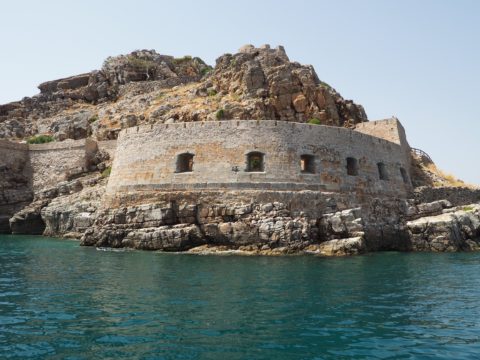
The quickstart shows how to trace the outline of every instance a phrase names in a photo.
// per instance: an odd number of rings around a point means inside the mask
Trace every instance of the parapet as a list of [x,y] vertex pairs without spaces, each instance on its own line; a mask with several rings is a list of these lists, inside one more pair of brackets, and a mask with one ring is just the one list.
[[[128,137],[134,134],[146,134],[150,133],[155,134],[161,133],[168,130],[191,131],[219,131],[251,129],[255,131],[268,131],[268,129],[281,129],[286,132],[295,130],[308,132],[310,131],[339,134],[343,138],[354,137],[376,143],[381,143],[387,145],[400,145],[399,141],[391,141],[396,139],[394,137],[391,139],[381,136],[377,136],[374,134],[370,134],[366,131],[353,131],[347,128],[332,126],[311,124],[277,120],[245,120],[240,119],[236,120],[209,121],[193,122],[181,122],[170,124],[161,124],[143,125],[124,129],[119,132],[118,138]],[[378,122],[362,123],[365,124]]]
[[393,117],[392,118],[374,121],[365,122],[356,124],[355,131],[373,136],[384,139],[391,142],[395,143],[403,147],[409,147],[406,137],[405,130],[400,122],[397,118]]
[[31,151],[54,151],[58,150],[61,151],[78,149],[92,147],[90,146],[95,146],[95,141],[88,139],[81,139],[79,140],[67,140],[59,142],[52,142],[41,144],[29,144],[27,148]]

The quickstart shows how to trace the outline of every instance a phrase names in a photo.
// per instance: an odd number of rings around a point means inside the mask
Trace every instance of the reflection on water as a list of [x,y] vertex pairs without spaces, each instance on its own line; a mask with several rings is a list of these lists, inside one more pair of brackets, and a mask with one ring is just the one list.
[[277,257],[195,256],[132,251],[114,252],[79,247],[77,242],[42,238],[1,236],[0,241],[0,358],[99,359],[355,359],[475,359],[480,352],[480,254],[416,254],[384,253],[350,258],[328,259],[301,256]]

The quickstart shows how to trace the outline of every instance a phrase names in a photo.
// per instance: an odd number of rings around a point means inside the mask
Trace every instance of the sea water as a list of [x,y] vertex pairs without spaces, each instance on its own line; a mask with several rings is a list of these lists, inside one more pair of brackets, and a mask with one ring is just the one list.
[[79,246],[77,242],[36,237],[2,236],[0,240],[0,358],[7,359],[474,359],[480,358],[480,253],[433,254],[411,253],[383,253],[343,258],[324,258],[309,256],[262,257],[184,255],[136,251],[103,251]]

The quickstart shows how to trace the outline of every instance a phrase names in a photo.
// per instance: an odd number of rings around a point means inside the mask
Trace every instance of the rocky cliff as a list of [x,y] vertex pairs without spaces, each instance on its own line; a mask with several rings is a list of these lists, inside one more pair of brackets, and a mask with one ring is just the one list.
[[248,45],[240,49],[238,53],[221,55],[213,68],[203,62],[200,58],[187,56],[180,58],[159,54],[152,50],[144,50],[106,59],[101,69],[68,78],[45,82],[39,85],[40,94],[15,102],[0,106],[0,138],[21,139],[40,134],[51,134],[57,140],[86,138],[91,136],[99,140],[114,139],[120,129],[141,124],[187,121],[198,121],[222,119],[273,119],[304,122],[315,117],[322,124],[351,127],[356,123],[368,120],[363,107],[343,98],[332,88],[320,80],[312,67],[290,61],[282,46],[272,50],[268,45],[258,48]]

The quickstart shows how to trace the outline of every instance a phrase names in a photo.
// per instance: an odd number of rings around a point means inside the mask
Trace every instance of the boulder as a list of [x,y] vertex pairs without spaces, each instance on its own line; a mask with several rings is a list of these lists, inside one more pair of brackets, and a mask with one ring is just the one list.
[[317,248],[320,255],[329,256],[336,256],[357,255],[366,252],[365,242],[363,236],[358,237],[332,240],[321,243]]
[[12,234],[40,235],[42,235],[45,229],[45,224],[41,216],[41,209],[48,204],[48,200],[40,200],[35,202],[18,212],[12,217],[9,220],[10,227]]
[[408,229],[413,251],[451,252],[465,250],[470,250],[476,246],[480,241],[480,205],[473,205],[456,208],[451,211],[447,210],[443,213],[439,215],[422,217],[413,221],[409,221],[406,225]]

